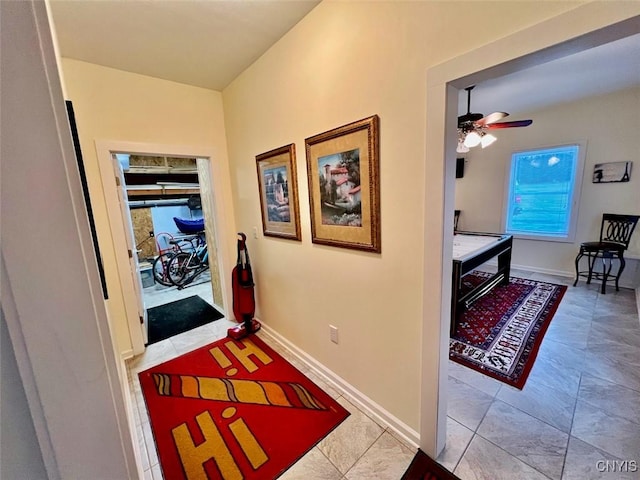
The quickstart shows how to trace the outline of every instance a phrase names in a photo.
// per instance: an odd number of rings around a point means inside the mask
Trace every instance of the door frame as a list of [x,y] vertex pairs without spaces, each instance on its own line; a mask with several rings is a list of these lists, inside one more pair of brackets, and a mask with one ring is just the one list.
[[[444,246],[452,245],[455,180],[458,92],[466,86],[535,66],[635,34],[640,33],[640,11],[637,5],[618,5],[614,10],[604,2],[593,2],[579,7],[428,69],[426,75],[427,132],[425,164],[435,167],[425,169],[425,204],[432,207],[424,211],[425,237],[434,241],[425,242],[423,278],[433,278],[434,272],[440,272],[440,282],[425,282],[423,294],[421,395],[420,407],[420,448],[435,459],[445,447],[447,415],[449,333],[451,292],[452,252]],[[432,172],[439,167],[442,173],[441,182],[434,182]]]
[[122,153],[141,155],[201,158],[209,161],[213,195],[207,195],[202,201],[211,203],[218,256],[221,288],[223,296],[224,305],[221,306],[225,315],[230,311],[233,303],[231,290],[228,286],[224,272],[230,272],[233,264],[233,255],[231,242],[227,241],[228,234],[233,231],[233,215],[225,200],[228,189],[223,181],[225,177],[222,163],[211,150],[201,147],[178,145],[169,145],[109,140],[96,140],[95,144],[113,245],[116,264],[128,329],[130,334],[133,356],[144,352],[145,346],[138,311],[138,300],[131,272],[124,222],[117,198],[117,187],[112,160],[113,154]]
[[117,196],[120,209],[130,266],[129,271],[133,279],[132,284],[137,304],[137,312],[142,328],[143,344],[148,344],[148,332],[147,313],[144,302],[142,280],[139,271],[139,261],[130,209],[128,202],[124,172],[119,160],[116,155],[111,155],[111,164],[117,180]]

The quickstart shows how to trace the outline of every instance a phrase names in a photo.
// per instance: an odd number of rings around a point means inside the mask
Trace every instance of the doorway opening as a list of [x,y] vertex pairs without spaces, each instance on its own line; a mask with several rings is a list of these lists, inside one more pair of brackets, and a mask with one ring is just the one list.
[[[111,155],[119,179],[125,231],[131,233],[131,265],[143,326],[144,344],[151,344],[222,317],[223,296],[221,288],[219,263],[215,253],[215,229],[205,183],[201,188],[200,176],[208,177],[208,160],[196,158],[117,153]],[[202,192],[206,198],[203,205]]]
[[[123,359],[144,353],[147,342],[147,311],[144,304],[142,278],[151,273],[144,264],[141,273],[137,260],[137,249],[145,247],[139,243],[151,244],[148,248],[155,250],[155,230],[153,240],[135,241],[127,186],[141,194],[139,185],[147,185],[156,190],[178,190],[180,186],[193,187],[197,184],[205,227],[204,236],[211,261],[209,271],[211,282],[194,287],[179,289],[189,292],[196,288],[209,289],[208,297],[213,302],[201,301],[223,315],[232,303],[231,294],[222,272],[230,271],[231,253],[225,234],[229,229],[230,216],[227,207],[227,193],[224,180],[226,173],[224,168],[207,149],[180,145],[148,144],[120,141],[96,141],[101,176],[107,208],[107,217],[115,254],[114,270],[107,279],[122,296],[114,295],[110,299],[121,323],[119,327],[114,324],[114,330],[127,326],[130,343],[130,351],[124,341],[121,345]],[[165,170],[174,169],[173,174],[184,173],[186,169],[197,176],[173,182],[167,178],[150,181],[154,173],[139,175],[147,180],[125,179],[122,165],[118,159],[117,154],[129,155],[129,168],[131,168],[131,156],[138,158],[154,157],[157,164],[171,161],[171,165],[165,165]],[[187,194],[187,211],[191,217],[188,197],[194,193],[185,188]],[[147,225],[145,236],[149,238],[151,229]],[[141,199],[132,194],[132,202]],[[173,232],[177,230],[177,225],[172,223]],[[197,208],[192,197],[192,208]],[[188,167],[183,162],[191,163]],[[196,298],[200,296],[189,293]]]
[[[425,308],[423,346],[422,398],[430,400],[421,403],[421,448],[435,458],[441,453],[445,445],[447,428],[447,407],[449,402],[448,369],[449,338],[451,313],[452,241],[454,224],[456,159],[459,155],[456,151],[457,136],[455,119],[458,114],[458,100],[460,92],[467,86],[519,71],[620,39],[637,33],[637,17],[611,24],[598,30],[576,29],[573,37],[567,35],[566,40],[550,46],[543,41],[539,42],[539,49],[532,48],[512,57],[502,54],[510,50],[509,45],[516,44],[519,38],[546,38],[545,32],[552,27],[553,21],[544,23],[468,53],[430,69],[427,75],[427,102],[430,106],[427,112],[427,123],[432,126],[427,133],[427,159],[443,163],[445,172],[444,182],[427,191],[427,203],[441,207],[441,215],[438,225],[442,233],[442,249],[437,261],[426,258],[424,272],[441,271],[440,283],[436,287],[441,304]],[[435,346],[436,342],[439,353],[435,362],[428,346]],[[434,378],[438,381],[437,395],[433,395]],[[435,316],[441,319],[436,328],[432,321]],[[574,12],[568,12],[563,20],[573,18]],[[437,341],[433,341],[434,329],[438,331]],[[466,223],[462,215],[460,221],[463,229]],[[478,63],[479,58],[491,59]]]

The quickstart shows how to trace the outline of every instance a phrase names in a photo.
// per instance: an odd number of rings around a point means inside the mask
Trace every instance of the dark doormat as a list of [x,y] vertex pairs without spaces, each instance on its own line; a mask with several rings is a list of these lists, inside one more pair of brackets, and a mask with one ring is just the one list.
[[148,318],[148,344],[152,344],[173,336],[217,320],[225,316],[208,303],[198,296],[195,295],[190,297],[179,300],[163,305],[151,308],[147,310]]
[[407,470],[404,474],[401,480],[461,480],[457,476],[450,472],[440,464],[433,460],[421,450],[418,450],[412,462]]

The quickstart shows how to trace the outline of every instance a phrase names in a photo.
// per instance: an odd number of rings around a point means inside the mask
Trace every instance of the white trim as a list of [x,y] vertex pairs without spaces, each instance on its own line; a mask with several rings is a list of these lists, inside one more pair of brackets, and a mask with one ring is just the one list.
[[[513,264],[512,262],[511,266],[512,274],[513,277],[513,270],[521,270],[529,272],[538,273],[549,275],[558,276],[568,278],[575,278],[575,272],[571,272],[544,268],[527,265]],[[493,259],[483,264],[494,267],[497,266],[497,260]]]
[[[512,277],[513,275],[513,270],[522,270],[535,273],[539,273],[547,275],[557,276],[574,280],[575,278],[575,270],[569,271],[550,269],[528,265],[512,264],[511,263]],[[625,279],[621,277],[620,282],[620,288],[634,289],[637,288],[632,285],[624,283]],[[497,266],[497,261],[491,260],[486,263],[486,265]],[[625,257],[625,260],[638,260],[635,258],[631,258]],[[592,280],[592,284],[598,284],[598,280]],[[576,285],[579,286],[580,282]]]
[[575,272],[570,272],[558,270],[544,268],[524,265],[516,265],[512,264],[510,269],[515,269],[522,270],[549,275],[558,276],[565,278],[575,278]]
[[380,424],[390,429],[411,447],[418,448],[419,442],[419,433],[411,428],[381,406],[308,354],[292,343],[269,326],[262,323],[262,330],[271,340],[277,342],[334,388],[342,393],[361,410]]
[[0,296],[0,315],[4,316],[18,367],[18,371],[24,388],[30,415],[31,415],[46,472],[50,480],[56,480],[61,478],[59,472],[54,449],[38,388],[21,325],[21,321],[12,291],[11,280],[5,266],[4,255],[0,251],[0,282],[2,288]]
[[[134,357],[134,354],[133,349],[129,349],[122,352],[121,353],[121,359],[123,362],[130,359]],[[125,370],[126,372],[126,367]]]
[[133,451],[139,479],[145,478],[143,466],[144,466],[139,440],[137,431],[136,418],[134,411],[137,407],[131,393],[128,377],[129,374],[126,363],[124,359],[115,360],[120,363],[120,368],[126,377],[123,381],[126,381],[126,385],[123,385],[123,395],[124,403],[127,413],[127,419],[134,446]]
[[133,354],[137,355],[144,352],[144,344],[139,322],[137,300],[132,280],[126,246],[126,239],[119,207],[114,173],[110,156],[115,153],[129,153],[139,155],[161,155],[181,157],[191,157],[208,159],[211,167],[212,190],[215,197],[213,201],[214,220],[216,233],[220,268],[220,279],[224,302],[230,311],[233,302],[231,290],[223,272],[231,271],[234,260],[231,242],[227,241],[228,233],[232,231],[233,219],[232,213],[225,201],[225,185],[223,180],[227,178],[220,160],[216,159],[214,152],[204,147],[181,145],[170,145],[109,140],[96,140],[95,145],[106,206],[108,214],[121,292],[124,303]]
[[[134,354],[141,354],[144,350],[144,342],[139,320],[138,302],[135,288],[131,274],[131,269],[127,252],[127,244],[121,210],[117,195],[116,173],[114,171],[111,155],[117,143],[103,142],[96,141],[95,144],[105,203],[107,211],[116,262],[116,269],[118,273],[118,285],[124,302],[125,312],[130,339]],[[113,302],[113,293],[111,293],[110,298],[106,301],[107,305]]]
[[[424,281],[421,390],[420,409],[420,448],[435,459],[444,448],[446,437],[447,391],[447,367],[450,312],[451,256],[443,246],[451,242],[453,232],[451,214],[454,208],[456,142],[457,90],[469,85],[518,71],[638,33],[640,14],[640,4],[617,2],[614,10],[607,2],[590,2],[580,6],[428,69],[426,73],[426,122],[427,126],[425,164],[432,167],[425,169],[425,185],[430,185],[424,199],[431,208],[424,209],[425,237],[434,241],[424,242],[423,279],[430,279],[437,270],[441,272],[439,283]],[[434,179],[434,173],[440,169],[443,181],[438,184]],[[440,306],[433,301],[440,298]]]

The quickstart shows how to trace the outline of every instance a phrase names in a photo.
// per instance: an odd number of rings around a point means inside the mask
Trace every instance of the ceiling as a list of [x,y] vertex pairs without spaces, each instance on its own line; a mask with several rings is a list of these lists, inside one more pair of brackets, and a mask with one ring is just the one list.
[[320,0],[188,0],[157,1],[143,0],[50,0],[52,14],[62,56],[140,74],[220,91],[256,60],[318,4]]
[[[604,94],[640,85],[640,34],[631,36],[540,65],[479,83],[473,91],[471,97],[471,111],[487,114],[497,111],[505,111],[512,114],[503,121],[520,120],[515,116],[521,112],[529,112],[561,103],[575,101],[592,96]],[[467,107],[467,92],[461,89],[459,100],[459,115],[466,113]]]
[[[62,56],[141,74],[220,91],[257,59],[318,4],[319,0],[186,0],[161,1],[139,0],[49,0]],[[506,120],[517,120],[517,114],[597,94],[601,94],[640,84],[640,34],[522,71],[478,84],[472,95],[472,111],[486,114],[496,111],[506,111],[512,115]],[[466,112],[466,93],[462,90],[459,104],[460,114]]]

